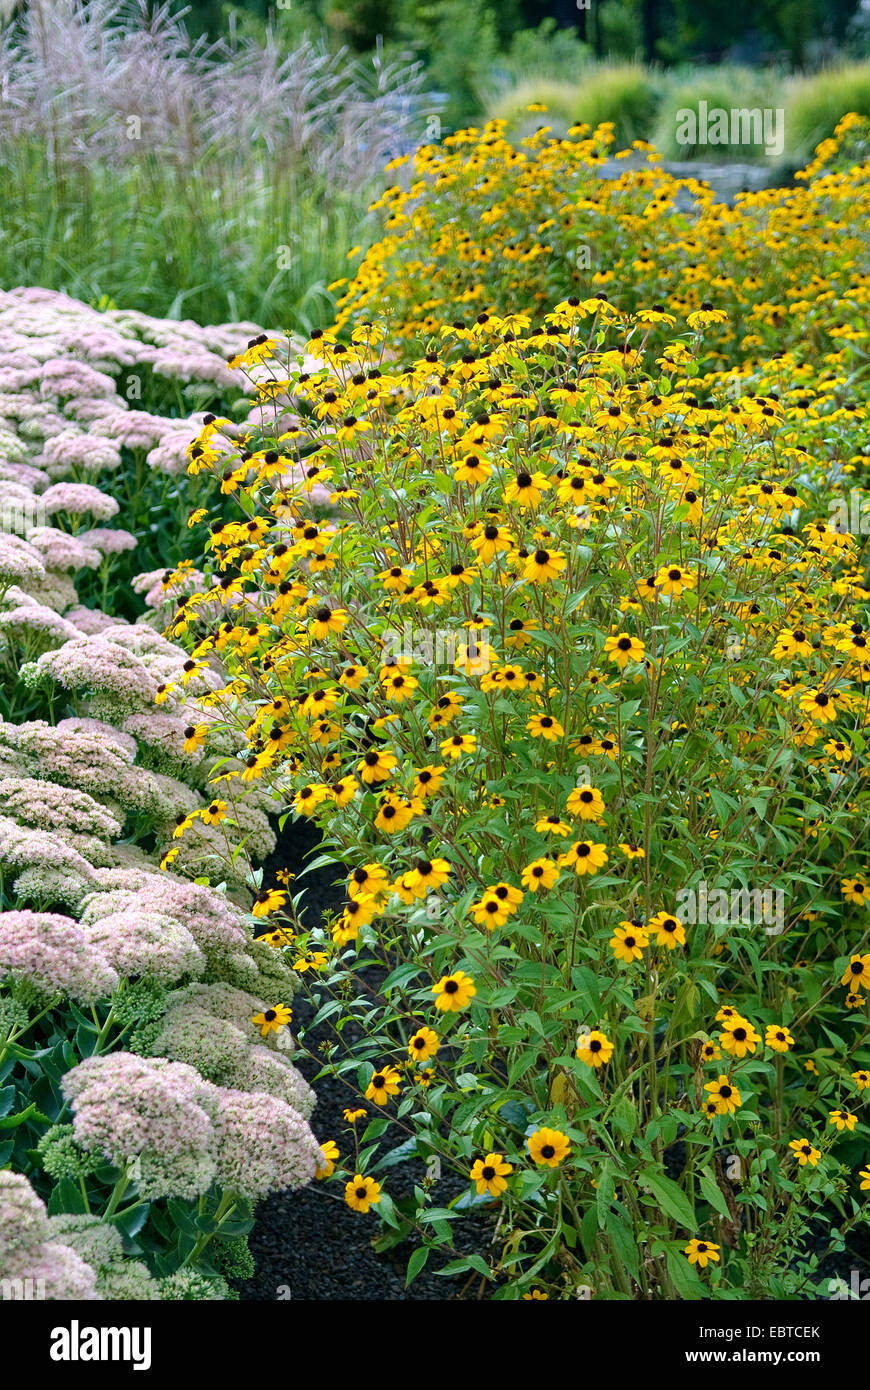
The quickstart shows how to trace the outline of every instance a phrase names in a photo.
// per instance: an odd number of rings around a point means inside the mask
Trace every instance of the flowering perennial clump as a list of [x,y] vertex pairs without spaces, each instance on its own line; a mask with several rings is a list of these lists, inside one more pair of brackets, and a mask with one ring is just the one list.
[[[385,193],[386,231],[347,290],[336,327],[311,334],[305,361],[269,339],[237,356],[262,415],[241,435],[219,418],[206,423],[189,450],[189,473],[212,484],[202,579],[190,590],[180,569],[168,633],[223,676],[200,708],[237,736],[247,785],[271,788],[292,816],[314,820],[347,891],[344,906],[318,927],[302,926],[298,896],[265,884],[253,910],[270,918],[268,941],[295,966],[336,1030],[321,1067],[358,1083],[348,1145],[332,1140],[319,1173],[342,1183],[349,1206],[423,1239],[409,1273],[452,1243],[434,1177],[395,1203],[387,1190],[393,1155],[378,1152],[383,1116],[396,1116],[414,1158],[449,1164],[470,1186],[455,1210],[498,1203],[497,1250],[450,1264],[482,1275],[498,1297],[574,1296],[580,1287],[606,1297],[811,1297],[821,1255],[805,1239],[810,1220],[842,1231],[865,1222],[868,942],[870,893],[861,846],[867,806],[868,606],[864,550],[868,414],[862,386],[868,271],[849,219],[868,206],[866,124],[851,116],[796,188],[742,199],[726,212],[694,183],[692,208],[652,161],[611,184],[593,179],[608,131],[540,134],[514,150],[495,126],[417,152],[412,187]],[[570,246],[586,225],[603,248],[594,284],[582,285],[571,267]],[[356,1140],[362,1115],[379,1118]]]

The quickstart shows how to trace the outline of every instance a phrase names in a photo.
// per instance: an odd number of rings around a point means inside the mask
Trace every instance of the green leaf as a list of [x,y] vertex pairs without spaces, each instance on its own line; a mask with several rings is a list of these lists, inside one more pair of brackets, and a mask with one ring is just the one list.
[[691,1232],[695,1229],[696,1221],[693,1208],[682,1189],[677,1183],[660,1172],[645,1167],[639,1175],[639,1182],[646,1183],[655,1199],[664,1212],[679,1224]]
[[731,1221],[731,1214],[724,1196],[721,1190],[709,1170],[705,1169],[700,1175],[699,1184],[702,1195],[715,1210],[727,1220]]
[[413,1251],[408,1263],[405,1287],[407,1288],[422,1270],[428,1260],[431,1248],[428,1246],[422,1246]]

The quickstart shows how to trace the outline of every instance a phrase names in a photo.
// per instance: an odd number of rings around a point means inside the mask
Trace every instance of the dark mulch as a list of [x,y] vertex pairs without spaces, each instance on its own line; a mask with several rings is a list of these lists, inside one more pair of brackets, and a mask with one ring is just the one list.
[[[423,1271],[406,1290],[405,1275],[412,1244],[406,1243],[380,1254],[370,1244],[381,1228],[375,1214],[359,1215],[345,1205],[341,1183],[314,1183],[300,1191],[274,1194],[260,1205],[249,1243],[255,1263],[254,1278],[234,1284],[242,1301],[294,1300],[439,1300],[478,1297],[480,1278],[439,1277],[435,1271],[460,1255],[484,1248],[490,1241],[495,1217],[488,1211],[472,1214],[454,1225],[455,1252],[431,1257]],[[358,1095],[341,1079],[325,1077],[316,1082],[317,1104],[311,1123],[319,1140],[335,1139],[345,1154],[349,1146],[349,1129],[341,1111],[358,1102]],[[286,825],[274,854],[264,867],[264,884],[272,885],[276,869],[285,867],[298,874],[318,844],[316,828],[307,821]],[[324,911],[337,909],[345,899],[344,888],[334,882],[341,870],[336,865],[308,873],[298,886],[307,889],[302,914],[307,926],[315,925]],[[403,1163],[386,1171],[381,1180],[394,1199],[410,1192],[425,1174],[422,1163]],[[445,1177],[433,1188],[434,1201],[441,1206],[467,1186],[461,1178]],[[294,1025],[304,1027],[314,1013],[308,1001],[300,994],[294,1001]],[[312,1051],[331,1035],[327,1024],[305,1034],[305,1046]],[[381,1137],[382,1150],[398,1146],[406,1136],[397,1128]],[[316,1062],[300,1056],[296,1064],[311,1083],[319,1068]]]
[[[480,1208],[452,1226],[456,1250],[433,1257],[407,1290],[404,1277],[413,1244],[406,1243],[380,1254],[370,1244],[381,1227],[375,1215],[362,1216],[345,1206],[341,1184],[314,1183],[299,1192],[276,1193],[261,1204],[249,1242],[256,1268],[252,1279],[235,1283],[241,1301],[306,1300],[436,1300],[475,1299],[483,1294],[478,1276],[438,1277],[436,1270],[461,1254],[486,1250],[493,1237],[495,1211]],[[341,1111],[358,1098],[339,1078],[325,1077],[316,1082],[317,1104],[311,1124],[320,1140],[335,1138],[346,1153],[348,1128]],[[862,1231],[849,1235],[845,1252],[825,1259],[814,1279],[820,1290],[827,1290],[826,1281],[838,1278],[857,1288],[870,1276],[870,1238]],[[318,835],[311,822],[288,822],[265,869],[264,882],[271,886],[277,868],[285,867],[298,874],[317,847]],[[308,873],[298,886],[307,888],[302,917],[313,926],[325,911],[337,909],[345,899],[344,886],[334,883],[342,871],[333,865]],[[382,1179],[394,1199],[406,1194],[424,1175],[420,1163],[403,1163],[386,1171]],[[442,1206],[467,1185],[459,1177],[447,1176],[432,1189],[435,1202]],[[824,1251],[830,1238],[827,1222],[814,1222],[807,1236],[807,1250]],[[666,1153],[666,1169],[676,1178],[685,1161],[685,1146],[678,1141]],[[295,1024],[305,1026],[314,1011],[301,994],[294,1002]],[[327,1024],[305,1034],[305,1045],[312,1050],[331,1035]],[[301,1056],[296,1064],[310,1082],[319,1070],[317,1063]],[[381,1138],[382,1151],[402,1143],[403,1133],[397,1128]],[[830,1225],[835,1227],[840,1217],[830,1208]]]

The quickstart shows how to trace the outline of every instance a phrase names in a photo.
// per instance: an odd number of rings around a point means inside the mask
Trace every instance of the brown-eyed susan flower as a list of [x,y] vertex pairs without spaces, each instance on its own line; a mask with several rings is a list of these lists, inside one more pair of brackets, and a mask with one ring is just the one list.
[[435,1056],[440,1048],[440,1039],[438,1034],[432,1029],[424,1026],[418,1029],[410,1038],[408,1044],[408,1052],[410,1057],[418,1061],[427,1060]]
[[548,815],[536,820],[535,829],[538,833],[552,835],[563,838],[570,835],[572,828],[569,823],[562,821],[557,815]]
[[507,1176],[514,1170],[501,1153],[490,1153],[484,1158],[477,1159],[472,1166],[469,1176],[475,1182],[478,1195],[488,1194],[496,1198],[507,1189]]
[[684,1247],[684,1253],[687,1257],[690,1264],[696,1265],[703,1270],[709,1262],[720,1262],[720,1246],[708,1241],[694,1238]]
[[546,856],[533,861],[522,870],[521,881],[526,888],[533,892],[537,892],[541,889],[549,889],[553,887],[559,878],[559,870],[555,862]]
[[860,1069],[850,1074],[859,1092],[870,1088],[870,1071],[864,1069]]
[[583,1063],[596,1069],[606,1064],[610,1059],[614,1050],[614,1045],[599,1029],[580,1033],[577,1039],[576,1048],[576,1055]]
[[411,889],[418,896],[424,896],[428,893],[438,890],[448,882],[451,871],[451,865],[446,859],[440,858],[431,859],[419,858],[407,875]]
[[292,945],[295,938],[294,933],[282,927],[278,927],[266,933],[257,939],[276,949],[281,949],[286,946]]
[[354,1124],[367,1117],[368,1113],[365,1108],[345,1108],[342,1113],[344,1118],[347,1123]]
[[397,833],[405,829],[422,808],[418,802],[387,793],[381,799],[374,823],[378,830],[388,833]]
[[641,846],[634,842],[620,842],[618,846],[620,850],[629,861],[645,858],[645,849]]
[[857,1123],[857,1116],[848,1112],[837,1109],[829,1111],[829,1124],[840,1132],[844,1130],[851,1132],[855,1127]]
[[379,1069],[375,1070],[365,1091],[365,1098],[382,1107],[387,1104],[390,1097],[398,1095],[400,1091],[400,1074],[393,1066],[387,1065]]
[[538,548],[525,560],[523,568],[523,577],[532,584],[543,585],[548,584],[557,578],[565,569],[567,562],[565,557],[561,552]]
[[860,988],[870,988],[870,952],[862,955],[853,955],[843,974],[841,982],[844,986],[848,986],[853,992],[857,992]]
[[568,850],[559,856],[558,862],[560,866],[573,868],[578,876],[593,875],[603,868],[609,858],[604,846],[592,841],[575,841]]
[[846,901],[861,906],[870,906],[870,883],[863,877],[845,878],[841,884],[841,891]]
[[859,1190],[870,1190],[870,1168],[859,1171],[858,1176],[862,1179]]
[[667,565],[661,567],[657,572],[655,581],[656,587],[663,595],[673,598],[679,598],[685,591],[693,589],[696,583],[696,576],[679,565]]
[[781,1025],[769,1024],[766,1028],[764,1044],[776,1052],[785,1053],[796,1044],[788,1029]]
[[264,917],[281,909],[287,902],[287,893],[281,890],[273,888],[261,890],[256,896],[252,909],[253,916]]
[[733,1056],[741,1058],[750,1053],[754,1053],[760,1040],[760,1036],[748,1020],[739,1016],[728,1021],[720,1036],[720,1044],[723,1050]]
[[837,709],[833,695],[823,689],[811,689],[799,698],[798,704],[801,713],[814,722],[822,724],[833,721],[837,715]]
[[388,780],[397,766],[397,759],[393,754],[385,750],[373,748],[368,750],[364,756],[357,764],[357,770],[363,781],[369,785],[378,783]]
[[468,910],[476,923],[491,931],[505,924],[514,910],[512,904],[505,900],[500,898],[490,890],[486,890],[480,899],[470,904]]
[[588,820],[600,823],[604,812],[605,806],[603,795],[598,788],[586,784],[575,787],[567,797],[566,808],[571,816],[583,820]]
[[617,960],[623,961],[627,964],[643,958],[643,950],[650,944],[647,934],[641,923],[622,921],[614,930],[614,934],[609,943]]
[[466,1008],[477,992],[473,979],[460,970],[448,975],[444,975],[430,988],[435,997],[435,1007],[441,1012],[456,1012]]
[[835,759],[835,761],[846,763],[850,761],[852,757],[852,750],[849,744],[843,740],[837,739],[829,739],[824,745],[824,752]]
[[795,656],[813,656],[813,645],[806,631],[800,628],[784,628],[778,635],[773,648],[773,657],[779,659],[784,658],[789,659]]
[[348,1206],[354,1210],[363,1214],[367,1214],[371,1206],[379,1203],[381,1199],[381,1188],[379,1183],[372,1178],[357,1173],[347,1183],[345,1189],[345,1200]]
[[707,1040],[702,1046],[700,1050],[700,1057],[703,1062],[718,1061],[721,1057],[721,1051],[717,1044],[711,1040]]
[[426,765],[415,772],[414,795],[420,797],[428,797],[436,794],[440,789],[446,769],[441,765]]
[[801,1167],[808,1165],[815,1167],[818,1163],[822,1153],[813,1146],[809,1140],[802,1138],[789,1141],[789,1147],[794,1153]]
[[335,1141],[329,1140],[320,1145],[321,1159],[317,1166],[315,1176],[320,1180],[330,1177],[334,1173],[336,1165],[340,1157],[340,1152]]
[[639,662],[643,660],[645,651],[644,643],[638,638],[626,632],[621,632],[606,638],[604,645],[604,650],[618,666],[623,671],[630,662]]
[[648,924],[648,932],[655,933],[657,945],[664,947],[668,950],[674,950],[679,945],[685,945],[686,941],[685,930],[680,920],[672,914],[662,911],[654,915]]
[[292,1012],[290,1008],[282,1004],[278,1004],[273,1007],[253,1016],[252,1021],[260,1030],[261,1036],[266,1037],[272,1032],[278,1033],[291,1022]]
[[560,1131],[547,1127],[541,1127],[527,1138],[527,1147],[534,1162],[540,1166],[556,1167],[570,1154],[571,1146],[568,1137]]
[[550,488],[550,484],[545,475],[539,471],[531,474],[525,471],[520,471],[506,488],[503,495],[506,502],[515,504],[522,509],[534,509],[540,504],[543,493]]
[[205,808],[201,812],[201,818],[203,822],[209,825],[216,825],[222,822],[226,818],[228,806],[227,802],[220,800],[214,800]]
[[474,752],[477,745],[477,737],[473,734],[455,734],[442,741],[439,746],[442,755],[453,760],[457,760],[464,754]]
[[185,753],[192,754],[202,747],[205,742],[208,732],[208,725],[204,723],[187,726],[184,730],[184,742],[183,747]]
[[349,620],[349,613],[343,609],[332,609],[327,605],[323,605],[314,611],[311,626],[311,632],[316,641],[322,641],[330,634],[339,634],[343,632]]
[[527,729],[533,738],[541,738],[547,741],[556,742],[564,736],[564,727],[552,715],[536,713],[530,717],[526,724]]
[[742,1103],[739,1091],[726,1075],[721,1075],[716,1081],[705,1084],[704,1089],[710,1093],[709,1099],[711,1103],[715,1105],[715,1113],[721,1115],[735,1113]]
[[294,798],[293,805],[296,814],[308,816],[312,815],[320,805],[332,798],[332,790],[328,784],[312,783],[306,785],[298,790]]

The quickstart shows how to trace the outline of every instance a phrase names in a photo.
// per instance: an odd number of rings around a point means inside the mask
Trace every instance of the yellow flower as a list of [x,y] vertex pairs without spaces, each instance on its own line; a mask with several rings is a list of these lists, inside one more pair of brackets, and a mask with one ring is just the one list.
[[760,1036],[749,1021],[738,1016],[729,1020],[725,1028],[720,1035],[720,1045],[724,1051],[739,1058],[755,1052]]
[[623,671],[630,662],[639,662],[643,660],[645,651],[644,643],[640,639],[624,631],[606,638],[604,645],[604,650],[618,666]]
[[656,914],[649,922],[648,929],[651,933],[655,932],[657,944],[669,950],[675,950],[678,944],[684,945],[686,941],[685,930],[678,918],[663,911]]
[[603,868],[609,858],[603,845],[590,841],[576,841],[568,851],[559,856],[558,863],[562,866],[573,867],[578,876],[593,875]]
[[555,861],[547,857],[543,857],[533,861],[522,870],[521,881],[525,887],[531,891],[536,892],[543,888],[548,890],[554,886],[560,875]]
[[387,1065],[374,1072],[365,1092],[365,1098],[382,1107],[387,1104],[390,1097],[398,1095],[400,1091],[400,1074],[394,1067]]
[[560,1131],[543,1126],[528,1137],[527,1142],[530,1155],[537,1165],[555,1168],[570,1154],[571,1146],[568,1137]]
[[795,1154],[801,1167],[808,1165],[816,1167],[822,1154],[806,1139],[797,1139],[789,1142],[789,1146]]
[[324,1179],[330,1177],[334,1173],[337,1161],[340,1157],[340,1152],[334,1140],[329,1140],[320,1145],[323,1163],[318,1165],[315,1175],[317,1179]]
[[283,907],[287,900],[288,895],[285,891],[274,889],[262,890],[256,896],[252,909],[253,915],[259,918],[267,916]]
[[506,1178],[513,1170],[513,1166],[505,1160],[501,1153],[490,1153],[484,1158],[475,1160],[468,1176],[475,1182],[478,1195],[488,1194],[494,1197],[499,1196],[508,1186]]
[[765,1039],[765,1045],[777,1052],[786,1052],[795,1045],[795,1041],[788,1029],[780,1025],[769,1024],[766,1028]]
[[853,955],[842,977],[841,984],[849,987],[852,992],[856,992],[861,988],[870,988],[870,952],[862,955]]
[[646,931],[640,923],[623,921],[614,930],[614,934],[609,943],[617,959],[629,963],[636,960],[641,960],[643,951],[650,944]]
[[857,1116],[837,1109],[829,1112],[829,1124],[834,1127],[840,1132],[844,1130],[851,1132],[855,1127],[857,1123]]
[[576,1048],[576,1055],[583,1063],[596,1069],[608,1063],[613,1053],[614,1046],[603,1033],[597,1030],[582,1033],[578,1036]]
[[695,1264],[702,1269],[706,1268],[708,1262],[720,1262],[720,1246],[694,1237],[683,1250],[686,1255],[690,1264]]
[[428,1060],[436,1055],[440,1046],[440,1040],[438,1035],[434,1030],[424,1026],[418,1029],[408,1041],[408,1052],[410,1057],[416,1060]]
[[569,814],[582,820],[588,820],[600,823],[605,807],[604,799],[600,790],[587,784],[577,786],[572,790],[567,799],[566,806]]
[[282,1004],[278,1004],[273,1007],[253,1016],[251,1021],[260,1029],[261,1036],[266,1037],[272,1032],[278,1033],[291,1021],[292,1013],[290,1008]]
[[460,970],[450,975],[442,976],[432,988],[431,992],[436,996],[435,1005],[438,1010],[444,1012],[456,1012],[466,1008],[477,991],[473,979]]
[[381,1199],[381,1191],[380,1184],[370,1177],[357,1173],[347,1183],[345,1189],[345,1202],[354,1210],[363,1214],[367,1214],[371,1206],[379,1203]]
[[723,1074],[714,1082],[706,1083],[704,1089],[710,1093],[710,1101],[716,1114],[732,1114],[742,1105],[741,1095],[735,1085]]

